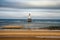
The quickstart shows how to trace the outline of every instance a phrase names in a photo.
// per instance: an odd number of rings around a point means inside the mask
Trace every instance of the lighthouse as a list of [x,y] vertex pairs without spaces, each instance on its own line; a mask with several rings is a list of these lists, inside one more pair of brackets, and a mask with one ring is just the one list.
[[31,15],[29,12],[28,18],[28,22],[32,22]]

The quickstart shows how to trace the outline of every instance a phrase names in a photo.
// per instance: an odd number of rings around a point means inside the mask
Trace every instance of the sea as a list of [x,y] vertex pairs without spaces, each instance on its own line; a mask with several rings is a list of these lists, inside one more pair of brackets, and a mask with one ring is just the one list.
[[43,28],[51,26],[60,26],[60,19],[32,19],[32,22],[28,22],[27,19],[0,19],[0,29],[5,26],[11,25],[12,27],[12,25],[15,26],[23,26],[25,28]]

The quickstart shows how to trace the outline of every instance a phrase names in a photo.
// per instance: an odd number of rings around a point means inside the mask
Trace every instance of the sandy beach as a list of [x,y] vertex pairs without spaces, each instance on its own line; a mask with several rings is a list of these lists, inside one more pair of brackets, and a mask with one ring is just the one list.
[[[60,30],[54,30],[42,29],[24,29],[23,26],[12,26],[8,25],[10,26],[4,26],[0,31],[0,40],[21,40],[19,39],[24,40],[59,40],[60,38]],[[22,28],[22,29],[21,30],[21,28]]]
[[0,30],[0,36],[60,36],[60,31],[55,31],[51,30],[53,31],[49,30],[34,30],[36,31],[32,30]]
[[3,40],[9,40],[7,39],[12,40],[20,40],[18,39],[25,40],[59,40],[60,38],[60,30],[10,30],[6,29],[8,30],[0,30],[0,39]]
[[60,40],[60,38],[41,38],[29,37],[0,37],[0,40]]

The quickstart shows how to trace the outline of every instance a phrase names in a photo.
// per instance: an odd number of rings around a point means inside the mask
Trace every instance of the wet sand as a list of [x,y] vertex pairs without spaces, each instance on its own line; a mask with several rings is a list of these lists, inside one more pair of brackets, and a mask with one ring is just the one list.
[[0,40],[60,40],[60,38],[41,38],[29,37],[0,37]]
[[16,26],[12,25],[6,25],[8,26],[3,26],[2,29],[20,29],[24,28],[24,27],[20,25],[21,26],[15,25]]

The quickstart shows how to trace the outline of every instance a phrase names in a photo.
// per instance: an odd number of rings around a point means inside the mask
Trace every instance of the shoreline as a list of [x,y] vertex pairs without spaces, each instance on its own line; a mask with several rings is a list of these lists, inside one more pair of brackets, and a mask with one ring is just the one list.
[[60,31],[60,30],[55,30],[43,29],[0,29],[0,31]]

